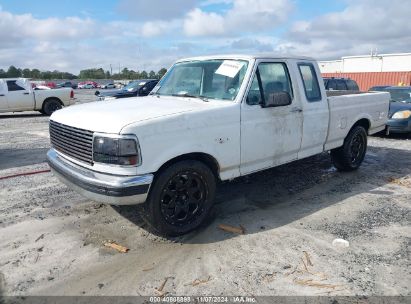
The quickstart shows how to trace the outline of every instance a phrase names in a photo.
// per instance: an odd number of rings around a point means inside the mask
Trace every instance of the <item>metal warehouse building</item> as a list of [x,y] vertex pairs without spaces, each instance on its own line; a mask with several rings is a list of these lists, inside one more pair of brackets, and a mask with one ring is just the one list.
[[399,53],[397,54],[377,54],[358,56],[350,56],[342,57],[340,60],[324,61],[319,62],[320,69],[324,77],[344,77],[353,79],[357,82],[361,90],[368,90],[370,87],[378,85],[411,85],[411,53]]

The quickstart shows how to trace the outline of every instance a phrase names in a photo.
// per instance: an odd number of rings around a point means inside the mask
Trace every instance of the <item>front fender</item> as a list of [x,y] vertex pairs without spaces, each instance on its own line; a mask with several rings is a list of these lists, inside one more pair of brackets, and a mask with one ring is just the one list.
[[138,174],[151,173],[157,172],[160,167],[168,161],[185,154],[196,153],[201,153],[209,155],[216,160],[220,169],[220,179],[225,180],[239,176],[240,154],[240,121],[239,108],[237,104],[233,104],[234,106],[229,107],[215,108],[205,111],[191,112],[159,118],[129,126],[121,131],[122,134],[136,134],[139,141],[142,157],[142,164],[138,169]]

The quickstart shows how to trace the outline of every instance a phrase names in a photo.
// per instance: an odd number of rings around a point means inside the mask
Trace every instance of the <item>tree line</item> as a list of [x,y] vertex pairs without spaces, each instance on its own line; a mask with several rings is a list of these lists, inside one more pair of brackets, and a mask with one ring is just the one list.
[[101,68],[94,68],[81,70],[78,76],[68,72],[61,72],[56,70],[52,71],[41,71],[38,69],[31,69],[26,68],[24,69],[14,67],[16,66],[11,66],[5,71],[4,69],[0,69],[0,78],[15,78],[19,77],[30,78],[36,80],[68,79],[70,80],[77,79],[130,79],[128,80],[137,79],[159,79],[165,74],[167,70],[163,68],[156,72],[152,70],[148,72],[144,70],[140,72],[140,71],[129,70],[128,68],[124,68],[120,73],[115,73],[111,74],[110,71],[105,71]]
[[109,71],[105,71],[101,68],[96,69],[89,69],[81,70],[77,78],[84,79],[130,79],[160,79],[167,71],[164,67],[157,72],[152,70],[148,72],[144,70],[140,72],[140,71],[129,70],[128,68],[124,68],[120,73],[115,73],[111,74]]

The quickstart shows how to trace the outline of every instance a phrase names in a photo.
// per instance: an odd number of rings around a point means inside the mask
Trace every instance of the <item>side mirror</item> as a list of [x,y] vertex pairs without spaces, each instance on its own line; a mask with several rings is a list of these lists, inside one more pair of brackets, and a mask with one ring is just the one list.
[[265,100],[265,104],[262,105],[263,108],[269,107],[286,106],[291,104],[292,100],[292,99],[289,93],[284,91],[280,91],[280,92],[269,93],[267,100]]

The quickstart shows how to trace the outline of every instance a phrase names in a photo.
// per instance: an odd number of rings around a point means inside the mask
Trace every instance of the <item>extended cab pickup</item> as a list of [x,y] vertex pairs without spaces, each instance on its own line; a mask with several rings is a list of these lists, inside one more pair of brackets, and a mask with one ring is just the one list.
[[92,200],[112,204],[135,204],[145,202],[147,218],[160,233],[167,235],[183,234],[199,226],[207,216],[214,202],[217,180],[228,180],[330,150],[336,168],[343,171],[355,170],[360,166],[366,153],[368,135],[383,130],[387,120],[389,93],[374,93],[355,94],[339,91],[328,92],[336,96],[327,97],[317,63],[309,58],[286,58],[230,55],[189,58],[176,62],[147,97],[125,99],[115,102],[106,101],[75,106],[54,113],[50,119],[51,148],[48,153],[49,166],[63,182]]
[[22,78],[9,78],[5,79],[0,79],[0,112],[8,112],[35,111],[39,111],[44,114],[50,115],[55,111],[62,108],[62,107],[71,105],[75,103],[74,96],[74,92],[71,88],[67,88],[44,90],[33,90],[32,86],[28,79]]

